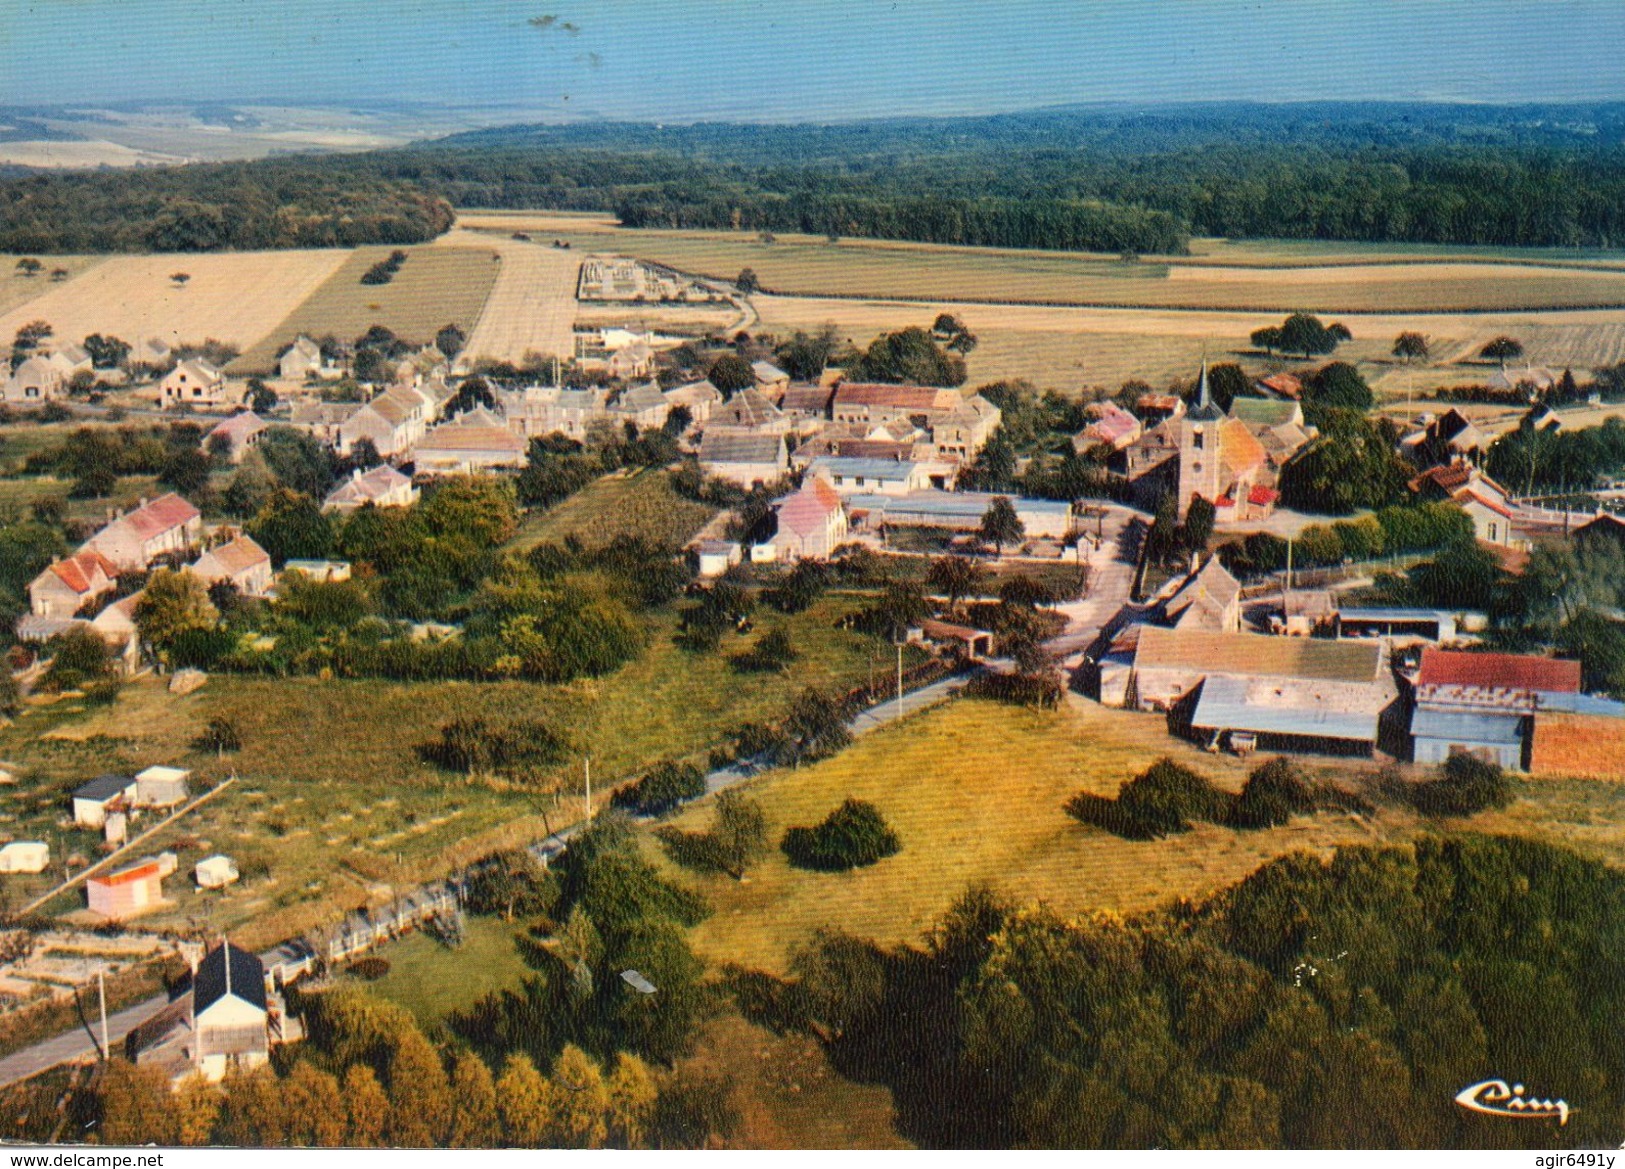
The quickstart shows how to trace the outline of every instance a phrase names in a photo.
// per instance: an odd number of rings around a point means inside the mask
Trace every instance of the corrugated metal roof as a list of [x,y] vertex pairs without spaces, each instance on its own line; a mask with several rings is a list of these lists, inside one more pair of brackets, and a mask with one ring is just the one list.
[[[1536,697],[1537,708],[1542,711],[1590,715],[1618,718],[1625,718],[1625,703],[1594,695],[1548,692],[1541,692]],[[1622,761],[1622,771],[1625,771],[1625,761]]]
[[870,479],[907,480],[915,474],[914,464],[908,461],[878,458],[859,458],[835,456],[819,456],[811,461],[810,470],[825,470],[835,475]]
[[[924,490],[896,496],[872,495],[853,495],[849,501],[849,506],[904,513],[931,514],[947,517],[982,517],[996,495],[987,493]],[[1020,514],[1066,516],[1073,506],[1069,502],[1006,496]]]
[[1376,741],[1380,710],[1349,710],[1341,691],[1334,695],[1319,694],[1313,685],[1270,687],[1270,702],[1258,701],[1257,684],[1242,678],[1216,676],[1205,678],[1191,725],[1202,730],[1233,730],[1368,742]]
[[1515,744],[1522,742],[1521,715],[1433,709],[1420,706],[1413,714],[1411,732],[1414,737],[1448,740],[1453,743]]

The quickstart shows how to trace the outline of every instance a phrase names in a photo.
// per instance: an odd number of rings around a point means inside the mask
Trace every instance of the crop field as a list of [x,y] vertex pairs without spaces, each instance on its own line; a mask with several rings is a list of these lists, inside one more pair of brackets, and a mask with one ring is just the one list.
[[57,256],[43,255],[33,256],[44,265],[41,274],[30,277],[16,271],[15,264],[20,257],[0,255],[0,313],[5,313],[62,286],[49,275],[57,269],[67,270],[70,280],[104,261],[102,256]]
[[363,274],[394,250],[386,247],[367,247],[339,255],[345,257],[320,284],[286,309],[279,323],[269,322],[254,339],[257,343],[231,364],[230,373],[269,372],[280,352],[300,334],[318,337],[329,333],[348,340],[359,336],[374,324],[381,324],[413,343],[428,344],[442,326],[454,322],[469,333],[478,321],[500,272],[501,256],[492,245],[472,248],[432,245],[402,248],[409,257],[391,282],[379,286],[359,283]]
[[685,544],[716,514],[713,508],[675,494],[665,471],[653,470],[601,479],[549,510],[527,516],[510,547],[520,552],[543,542],[562,543],[567,536],[573,536],[589,547],[600,547],[623,535],[679,546]]
[[[57,338],[77,342],[90,333],[114,334],[133,345],[156,338],[170,344],[197,343],[212,338],[242,348],[253,345],[342,266],[350,254],[342,250],[286,250],[265,252],[120,256],[85,261],[90,265],[77,277],[55,285],[38,276],[43,292],[0,315],[0,335],[8,338],[24,323],[41,318],[53,326]],[[180,271],[191,276],[182,287],[169,278]]]
[[470,332],[464,353],[470,362],[481,358],[519,362],[531,353],[568,360],[573,356],[573,330],[576,284],[581,254],[549,246],[455,230],[436,242],[443,247],[485,248],[497,252],[502,258],[495,283],[476,324]]

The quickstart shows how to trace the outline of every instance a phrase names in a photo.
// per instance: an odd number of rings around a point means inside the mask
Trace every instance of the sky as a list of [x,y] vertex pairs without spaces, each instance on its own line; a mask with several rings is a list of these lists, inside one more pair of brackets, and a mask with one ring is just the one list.
[[551,118],[601,117],[676,122],[703,120],[828,121],[878,116],[979,114],[1071,103],[1342,99],[1508,102],[1625,100],[1625,0],[804,0],[0,0],[0,104],[76,104],[174,100],[338,105],[400,100],[451,106],[524,108]]

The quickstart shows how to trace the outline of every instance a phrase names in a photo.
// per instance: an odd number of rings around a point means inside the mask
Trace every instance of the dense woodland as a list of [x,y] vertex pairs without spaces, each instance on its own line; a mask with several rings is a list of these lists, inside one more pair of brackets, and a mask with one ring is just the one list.
[[444,200],[456,206],[614,210],[631,226],[692,227],[907,239],[939,243],[1143,253],[1181,253],[1190,235],[1554,247],[1615,247],[1625,236],[1625,105],[1489,107],[1351,104],[1236,105],[1074,108],[967,119],[905,119],[822,126],[588,124],[497,128],[378,153],[150,170],[33,176],[0,183],[0,249],[24,251],[270,247],[422,240],[446,227]]

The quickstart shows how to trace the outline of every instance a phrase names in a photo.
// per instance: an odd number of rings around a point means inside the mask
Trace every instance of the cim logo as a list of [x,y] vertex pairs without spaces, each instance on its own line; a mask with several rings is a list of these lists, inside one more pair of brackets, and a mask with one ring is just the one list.
[[1455,1102],[1464,1109],[1490,1115],[1520,1119],[1548,1119],[1556,1116],[1559,1126],[1565,1125],[1573,1110],[1562,1099],[1548,1100],[1527,1096],[1525,1086],[1520,1083],[1508,1084],[1505,1080],[1494,1079],[1480,1082],[1463,1089],[1455,1098]]

